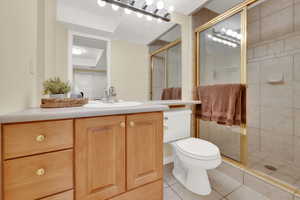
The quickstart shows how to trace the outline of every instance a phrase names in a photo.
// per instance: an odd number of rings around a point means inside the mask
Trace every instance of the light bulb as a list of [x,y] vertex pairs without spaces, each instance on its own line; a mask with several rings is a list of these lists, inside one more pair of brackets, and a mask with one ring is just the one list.
[[143,14],[138,12],[136,14],[138,18],[142,18],[143,16]]
[[170,6],[168,10],[170,13],[174,12],[175,8],[173,5],[171,6]]
[[158,23],[161,23],[162,21],[159,17],[157,20]]
[[106,3],[106,2],[102,0],[98,0],[97,2],[100,7],[105,7]]
[[116,11],[119,9],[119,6],[114,4],[112,4],[112,8],[115,12]]
[[153,0],[146,0],[146,5],[150,6],[151,5],[153,4]]
[[159,1],[158,1],[156,6],[158,7],[156,8],[160,10],[164,8],[164,2],[161,0]]
[[124,12],[127,14],[131,14],[132,12],[130,9],[126,8],[125,7]]
[[148,21],[152,21],[152,16],[149,16],[148,14],[147,19]]

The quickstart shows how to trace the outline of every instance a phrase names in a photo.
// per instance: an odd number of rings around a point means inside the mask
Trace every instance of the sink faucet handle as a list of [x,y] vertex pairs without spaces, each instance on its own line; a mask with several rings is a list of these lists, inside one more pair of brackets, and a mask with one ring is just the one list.
[[116,90],[114,86],[112,86],[109,88],[109,92],[110,96],[116,97],[114,96],[118,95],[116,94]]

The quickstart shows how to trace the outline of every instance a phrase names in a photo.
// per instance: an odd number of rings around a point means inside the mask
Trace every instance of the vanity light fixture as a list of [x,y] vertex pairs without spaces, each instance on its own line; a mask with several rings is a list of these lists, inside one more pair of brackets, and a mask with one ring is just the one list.
[[112,4],[112,8],[114,11],[118,11],[119,7],[118,5]]
[[75,55],[81,55],[86,53],[86,49],[77,47],[73,47],[72,50],[72,54]]
[[208,34],[207,37],[213,41],[216,42],[221,43],[221,44],[235,48],[238,47],[238,44],[232,42],[227,40],[225,40],[221,38],[214,36],[210,34]]
[[118,11],[120,7],[124,8],[124,12],[127,14],[131,14],[133,12],[137,13],[137,17],[141,18],[145,15],[147,19],[147,20],[152,21],[153,18],[159,19],[158,21],[159,23],[163,21],[168,22],[170,22],[170,18],[171,14],[175,9],[173,5],[170,5],[167,10],[165,4],[164,0],[158,0],[155,7],[151,5],[155,2],[152,0],[145,0],[144,4],[140,7],[136,4],[136,0],[97,0],[97,2],[100,7],[104,7],[107,3],[111,4],[114,11]]
[[105,7],[106,6],[106,2],[102,0],[98,0],[97,2],[100,7]]

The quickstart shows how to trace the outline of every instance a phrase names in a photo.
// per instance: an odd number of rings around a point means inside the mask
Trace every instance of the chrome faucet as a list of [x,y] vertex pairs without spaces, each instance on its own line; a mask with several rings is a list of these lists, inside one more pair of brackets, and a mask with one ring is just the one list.
[[111,86],[110,88],[105,90],[105,96],[103,100],[106,102],[110,103],[114,103],[116,101],[115,99],[117,95],[115,87]]

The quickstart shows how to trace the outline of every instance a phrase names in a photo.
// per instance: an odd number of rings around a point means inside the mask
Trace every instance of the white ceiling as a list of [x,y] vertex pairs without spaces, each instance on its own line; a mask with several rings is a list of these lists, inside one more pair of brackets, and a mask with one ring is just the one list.
[[218,13],[222,13],[238,4],[246,0],[211,0],[203,7],[205,7],[213,11]]
[[[97,5],[97,0],[58,0],[57,15],[57,19],[67,25],[74,30],[84,32],[96,34],[108,38],[119,40],[123,40],[143,44],[148,44],[157,38],[173,26],[176,24],[169,22],[157,23],[157,20],[147,21],[144,16],[141,20],[133,13],[129,15],[125,14],[121,8],[117,12],[112,10],[111,5],[107,4],[104,8]],[[203,4],[209,0],[164,0],[166,5],[174,5],[176,12],[187,15],[191,13],[203,5]],[[137,5],[142,5],[145,0],[137,0]],[[159,0],[154,0],[155,2]]]

